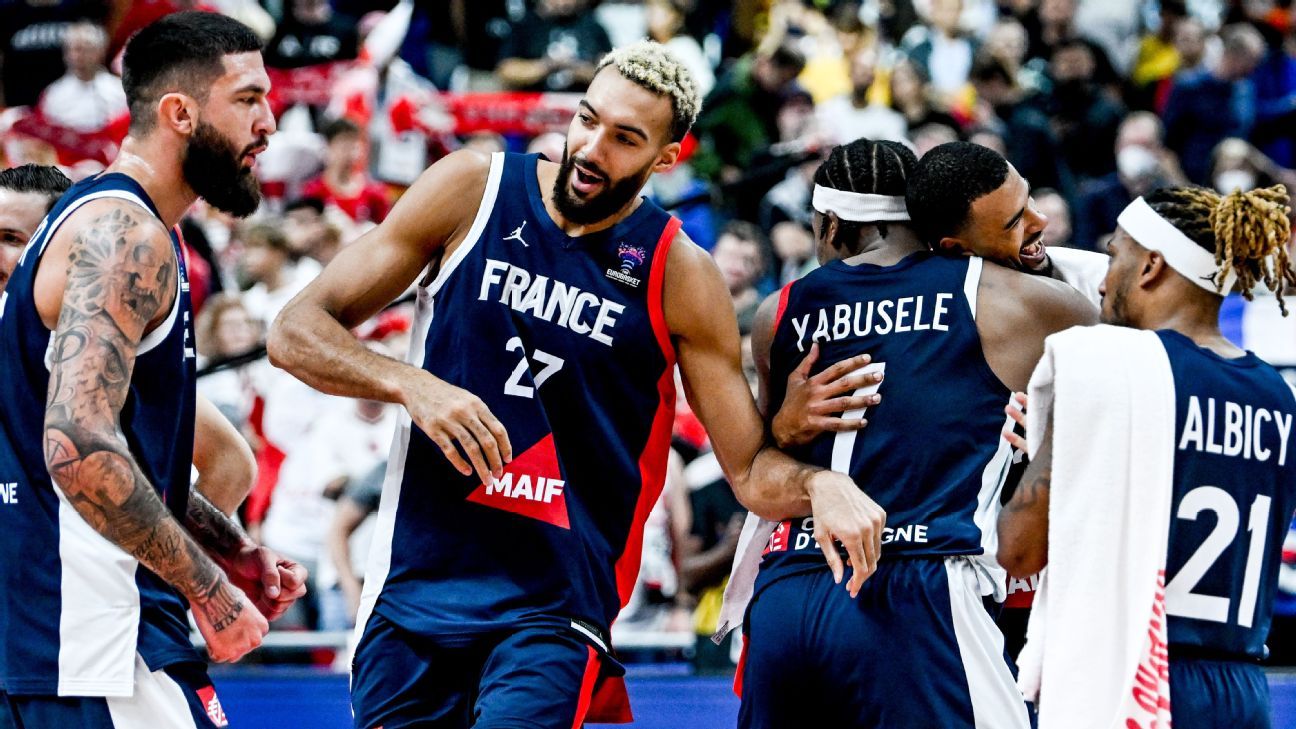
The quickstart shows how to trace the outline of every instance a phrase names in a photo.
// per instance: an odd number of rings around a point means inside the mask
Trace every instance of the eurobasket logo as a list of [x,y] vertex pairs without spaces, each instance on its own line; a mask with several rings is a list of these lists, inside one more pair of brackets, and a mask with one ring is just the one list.
[[612,279],[630,286],[636,288],[641,284],[641,278],[631,275],[637,268],[643,265],[646,260],[646,252],[643,247],[633,246],[626,243],[621,243],[618,248],[618,258],[620,262],[619,270],[610,268],[606,270],[605,275]]

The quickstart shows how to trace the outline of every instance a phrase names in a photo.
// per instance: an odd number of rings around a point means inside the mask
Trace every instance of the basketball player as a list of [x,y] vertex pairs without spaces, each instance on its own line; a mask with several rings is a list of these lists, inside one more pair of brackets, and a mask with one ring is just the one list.
[[0,171],[0,293],[2,293],[22,251],[42,219],[72,182],[57,167],[28,164]]
[[303,570],[255,544],[224,513],[189,488],[195,425],[192,335],[183,259],[171,229],[197,197],[239,216],[252,212],[260,195],[249,166],[275,125],[264,97],[268,84],[255,34],[220,14],[174,14],[138,32],[124,55],[124,85],[132,111],[131,127],[118,158],[103,174],[78,182],[60,199],[23,252],[0,305],[0,515],[0,634],[0,727],[224,727],[225,719],[204,667],[189,640],[188,605],[215,661],[235,660],[259,644],[268,623],[302,594]]
[[[1262,282],[1282,299],[1282,287],[1296,280],[1285,246],[1290,237],[1288,194],[1280,187],[1222,195],[1201,187],[1161,188],[1130,204],[1110,244],[1111,263],[1103,285],[1102,322],[1157,332],[1168,357],[1176,399],[1175,450],[1165,577],[1171,717],[1175,729],[1269,727],[1269,688],[1259,663],[1265,656],[1282,545],[1296,500],[1296,461],[1288,447],[1296,404],[1291,389],[1271,366],[1227,341],[1218,325],[1220,307],[1235,275],[1239,291],[1248,293]],[[1028,468],[1021,485],[1000,516],[999,560],[1014,575],[1036,573],[1047,561],[1052,444],[1046,441]],[[1252,442],[1234,449],[1229,430],[1244,428],[1234,410]],[[1133,458],[1159,457],[1134,451]]]
[[[691,403],[710,432],[719,460],[743,502],[772,519],[812,511],[824,514],[823,530],[844,542],[856,568],[846,587],[855,592],[872,572],[884,514],[846,477],[797,463],[763,444],[763,428],[740,368],[739,339],[728,291],[708,255],[679,232],[679,222],[637,194],[651,174],[671,168],[700,105],[696,85],[683,66],[658,44],[644,42],[613,52],[602,61],[569,127],[561,165],[519,155],[456,152],[427,170],[379,227],[347,248],[285,309],[272,328],[268,346],[274,362],[328,393],[401,403],[408,413],[392,450],[359,616],[352,695],[357,727],[573,727],[585,721],[629,720],[628,706],[608,644],[609,626],[630,594],[638,570],[643,524],[663,485],[674,399],[674,364],[678,362]],[[419,309],[410,365],[369,352],[347,332],[418,279]]]
[[[1003,653],[1002,639],[981,600],[993,590],[994,516],[1010,449],[999,437],[1010,392],[1028,380],[1048,334],[1096,319],[1091,306],[1069,286],[967,257],[937,255],[910,221],[903,196],[918,162],[904,145],[861,139],[834,150],[815,175],[813,225],[822,266],[761,305],[753,340],[766,412],[783,405],[784,381],[816,342],[823,366],[869,351],[876,366],[885,368],[885,398],[869,411],[867,431],[823,435],[789,453],[797,458],[845,472],[888,513],[881,562],[854,601],[832,589],[831,576],[821,563],[815,521],[804,513],[781,523],[768,544],[749,608],[739,727],[831,726],[836,727],[1027,727],[1027,711]],[[987,148],[967,154],[964,181],[979,208],[981,225],[1029,239],[1028,185],[1004,159]]]

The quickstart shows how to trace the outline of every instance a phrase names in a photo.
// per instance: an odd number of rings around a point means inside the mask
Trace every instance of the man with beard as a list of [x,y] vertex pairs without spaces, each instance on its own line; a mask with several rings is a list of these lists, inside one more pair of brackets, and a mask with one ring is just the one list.
[[1023,655],[1023,689],[1039,692],[1040,726],[1089,726],[1129,716],[1129,726],[1173,726],[1177,729],[1270,727],[1268,688],[1263,668],[1283,543],[1296,499],[1296,462],[1289,444],[1296,407],[1291,388],[1272,367],[1226,340],[1219,327],[1220,306],[1235,284],[1247,299],[1262,281],[1286,313],[1281,290],[1296,280],[1286,248],[1290,233],[1288,193],[1279,186],[1222,195],[1201,187],[1159,188],[1132,202],[1119,217],[1101,297],[1104,327],[1072,330],[1050,340],[1046,357],[1031,378],[1030,464],[1018,490],[999,517],[999,562],[1018,577],[1049,567]]
[[[764,443],[764,431],[740,364],[739,337],[727,288],[709,256],[679,231],[679,221],[637,194],[651,174],[673,167],[700,104],[695,83],[683,66],[657,43],[642,42],[604,57],[570,124],[561,165],[528,156],[457,151],[427,170],[376,229],[346,248],[274,323],[268,343],[272,360],[326,393],[399,403],[406,409],[392,452],[360,608],[352,697],[357,726],[572,727],[587,721],[630,720],[608,629],[636,583],[645,520],[663,486],[675,397],[674,372],[677,361],[691,403],[712,437],[717,456],[741,501],[768,519],[815,512],[826,544],[841,540],[855,568],[846,588],[855,595],[875,565],[884,515],[846,476],[797,463]],[[348,332],[417,281],[419,306],[408,365],[370,352]],[[833,548],[825,553],[840,581],[843,564]]]
[[174,225],[198,196],[238,216],[255,210],[260,192],[249,167],[276,126],[264,97],[269,88],[255,34],[235,21],[209,12],[172,15],[137,33],[124,52],[124,83],[133,119],[119,158],[102,174],[72,186],[33,236],[9,282],[0,314],[0,531],[0,634],[0,727],[226,726],[226,721],[205,668],[189,641],[188,606],[214,660],[233,661],[261,643],[268,624],[302,594],[303,570],[252,542],[220,509],[189,487],[195,424],[194,354],[184,263]]

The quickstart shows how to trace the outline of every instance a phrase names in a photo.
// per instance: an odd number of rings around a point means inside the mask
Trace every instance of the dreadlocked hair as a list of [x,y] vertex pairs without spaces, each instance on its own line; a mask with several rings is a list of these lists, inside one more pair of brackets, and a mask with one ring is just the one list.
[[1296,284],[1296,276],[1286,247],[1291,235],[1289,194],[1283,185],[1236,192],[1223,195],[1205,187],[1189,186],[1156,189],[1144,198],[1153,209],[1201,247],[1213,253],[1219,269],[1214,278],[1217,290],[1231,272],[1235,272],[1242,295],[1248,300],[1253,299],[1252,290],[1261,282],[1275,294],[1284,317],[1288,312],[1283,297],[1284,284]]
[[[904,197],[908,182],[917,164],[917,158],[909,148],[895,141],[860,138],[852,142],[834,148],[825,162],[815,171],[814,184],[848,192]],[[850,240],[856,236],[864,223],[844,220],[838,223],[842,240]],[[875,222],[883,238],[887,236],[887,223]]]

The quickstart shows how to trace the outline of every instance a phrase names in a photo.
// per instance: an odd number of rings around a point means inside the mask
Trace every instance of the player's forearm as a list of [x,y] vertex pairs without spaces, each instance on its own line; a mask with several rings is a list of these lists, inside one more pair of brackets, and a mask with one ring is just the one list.
[[253,487],[256,477],[256,461],[251,449],[244,438],[213,404],[200,395],[198,399],[193,463],[199,474],[195,489],[224,513],[232,515],[243,502]]
[[47,422],[45,433],[46,463],[52,478],[79,514],[101,535],[125,551],[187,597],[196,609],[202,609],[216,629],[233,623],[242,608],[228,591],[226,577],[172,515],[135,462],[120,434],[90,433],[71,424],[56,420]]
[[238,524],[199,492],[193,491],[190,496],[184,522],[184,526],[204,550],[218,562],[226,562],[242,550],[254,544],[252,540]]
[[403,383],[419,372],[416,368],[373,352],[360,342],[332,316],[313,302],[297,300],[290,304],[273,323],[267,342],[267,347],[271,363],[295,376],[316,390],[333,395],[402,404]]
[[1024,577],[1038,573],[1047,563],[1048,535],[1048,508],[1051,483],[1051,459],[1042,451],[1031,464],[1014,494],[999,515],[998,524],[999,547],[997,557],[1000,564],[1014,577]]
[[765,520],[777,521],[811,514],[810,492],[814,475],[824,469],[798,462],[770,445],[759,450],[751,462],[750,467],[741,472],[730,475],[730,480],[737,498],[742,505]]

